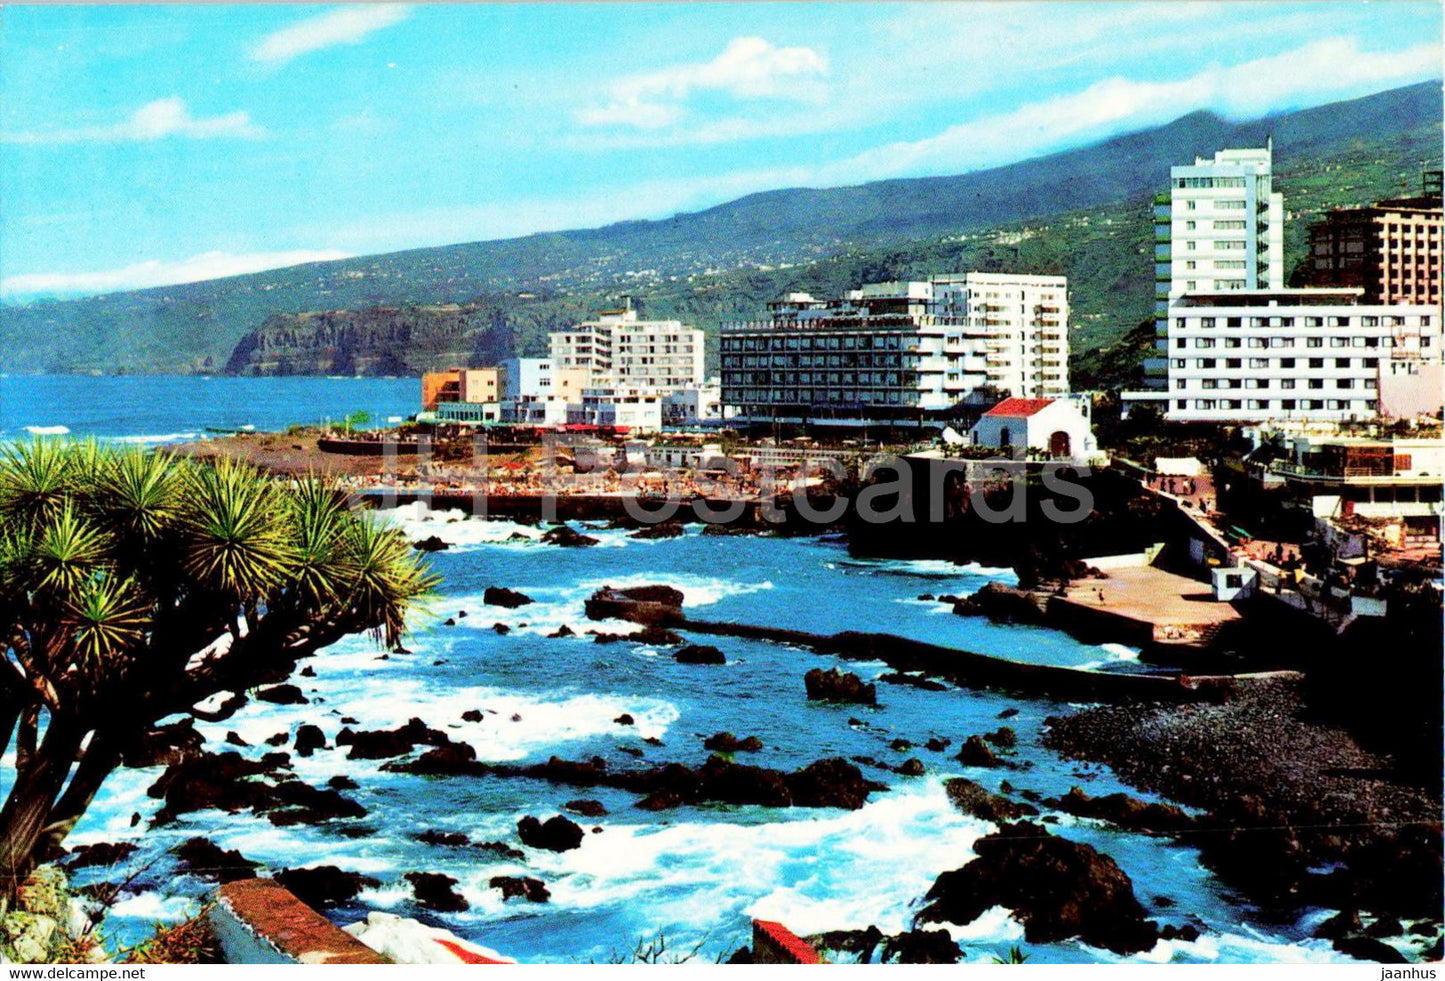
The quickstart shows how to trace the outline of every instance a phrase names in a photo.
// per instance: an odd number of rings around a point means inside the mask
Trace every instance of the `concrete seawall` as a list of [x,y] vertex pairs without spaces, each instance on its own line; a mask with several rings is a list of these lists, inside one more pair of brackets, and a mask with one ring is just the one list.
[[683,618],[675,623],[675,628],[704,634],[736,637],[793,645],[855,661],[882,660],[898,671],[922,672],[967,687],[990,687],[1067,700],[1099,702],[1134,701],[1163,702],[1192,702],[1217,700],[1226,696],[1233,679],[1227,676],[1132,675],[1026,663],[920,642],[889,634],[848,632],[822,635],[787,629]]

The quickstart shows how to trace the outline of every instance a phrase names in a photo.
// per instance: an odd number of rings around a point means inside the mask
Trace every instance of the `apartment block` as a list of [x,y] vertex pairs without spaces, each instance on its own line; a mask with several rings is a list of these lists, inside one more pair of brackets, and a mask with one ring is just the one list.
[[1219,150],[1212,158],[1196,157],[1194,164],[1171,167],[1170,190],[1155,197],[1156,344],[1161,355],[1145,363],[1146,376],[1152,388],[1162,387],[1167,372],[1163,352],[1168,345],[1168,308],[1172,299],[1187,293],[1216,293],[1231,290],[1279,289],[1284,283],[1283,254],[1283,198],[1272,186],[1272,143],[1263,148]]
[[1438,305],[1366,304],[1360,288],[1316,289],[1303,288],[1189,293],[1174,299],[1168,307],[1168,419],[1180,421],[1231,421],[1302,420],[1340,422],[1373,420],[1380,414],[1382,391],[1434,370],[1441,362],[1441,318]]
[[1068,392],[1067,345],[1068,318],[1067,281],[1062,277],[961,273],[934,277],[930,280],[868,284],[837,299],[821,300],[805,293],[792,293],[768,305],[768,319],[726,324],[721,335],[722,400],[738,417],[753,420],[864,422],[918,420],[923,413],[942,413],[971,398],[991,404],[1000,395],[1035,398],[1053,397]]
[[1367,207],[1331,210],[1310,229],[1309,256],[1305,274],[1308,285],[1362,287],[1365,302],[1389,304],[1440,304],[1442,300],[1442,240],[1445,236],[1445,219],[1439,187],[1439,173],[1434,172],[1434,194],[1382,201]]
[[592,386],[642,394],[657,394],[676,389],[702,386],[704,381],[705,361],[704,333],[699,329],[687,327],[677,320],[641,320],[630,307],[602,312],[597,318],[549,335],[550,358],[556,370],[576,369],[588,372]]

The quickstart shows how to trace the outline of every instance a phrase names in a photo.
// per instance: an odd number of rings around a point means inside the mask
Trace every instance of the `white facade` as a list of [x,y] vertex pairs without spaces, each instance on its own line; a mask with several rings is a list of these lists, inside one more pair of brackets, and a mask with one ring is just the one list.
[[1428,306],[1359,306],[1359,289],[1284,289],[1186,295],[1175,298],[1168,307],[1168,419],[1179,421],[1216,421],[1259,422],[1269,420],[1368,421],[1378,417],[1381,384],[1397,376],[1408,376],[1441,361],[1441,318],[1439,308]]
[[1086,398],[1060,398],[1056,399],[1007,399],[985,413],[969,431],[972,445],[1017,451],[1027,449],[1054,459],[1087,459],[1097,455],[1098,446],[1091,427],[1091,410]]
[[662,398],[655,394],[621,393],[614,389],[589,389],[584,392],[582,402],[567,405],[567,424],[626,429],[636,432],[655,432],[661,430],[663,423]]
[[1284,282],[1283,253],[1283,197],[1272,189],[1272,144],[1264,148],[1220,150],[1211,158],[1197,157],[1193,165],[1172,167],[1170,192],[1155,197],[1155,226],[1156,333],[1161,356],[1145,364],[1152,384],[1158,388],[1165,374],[1162,349],[1168,334],[1167,309],[1176,297],[1193,292],[1217,293],[1232,290],[1280,289]]
[[549,335],[551,359],[557,369],[578,368],[588,370],[593,385],[640,393],[661,393],[676,389],[702,386],[704,382],[704,333],[674,320],[638,320],[635,310],[629,309],[603,312],[597,319]]
[[677,389],[663,395],[663,408],[664,422],[669,425],[689,425],[723,419],[720,384],[714,379],[705,386]]
[[769,320],[726,324],[720,344],[723,403],[747,418],[854,421],[904,419],[921,411],[946,411],[977,392],[990,390],[1020,397],[1053,397],[1068,392],[1068,284],[1064,277],[968,273],[937,276],[929,280],[870,284],[830,301],[795,292],[769,304]]

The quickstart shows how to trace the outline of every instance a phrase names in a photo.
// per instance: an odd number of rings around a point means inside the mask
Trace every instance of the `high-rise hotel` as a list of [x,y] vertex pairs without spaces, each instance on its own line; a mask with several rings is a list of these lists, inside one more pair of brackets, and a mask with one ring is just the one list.
[[1226,150],[1172,169],[1170,191],[1156,197],[1156,357],[1146,362],[1146,378],[1153,393],[1129,393],[1128,399],[1161,402],[1167,418],[1178,421],[1253,422],[1295,420],[1328,422],[1367,421],[1386,415],[1412,415],[1429,405],[1431,387],[1438,393],[1441,361],[1441,312],[1439,304],[1368,301],[1364,287],[1336,285],[1294,289],[1284,288],[1282,195],[1272,190],[1272,146],[1260,149]]
[[766,320],[724,324],[721,336],[722,399],[740,419],[845,424],[873,422],[915,423],[945,414],[969,399],[990,405],[1001,397],[1052,398],[1069,392],[1067,283],[1064,277],[975,273],[939,275],[928,280],[868,284],[833,300],[796,292],[769,304]]

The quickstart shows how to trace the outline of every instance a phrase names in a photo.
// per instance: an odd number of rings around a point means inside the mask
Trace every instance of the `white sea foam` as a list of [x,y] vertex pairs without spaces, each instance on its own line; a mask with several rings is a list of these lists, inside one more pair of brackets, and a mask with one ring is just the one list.
[[24,427],[28,433],[39,436],[52,435],[64,435],[68,434],[72,431],[65,425],[57,425],[41,426],[32,425]]
[[151,446],[157,446],[172,443],[192,441],[201,438],[201,434],[196,432],[175,432],[177,433],[158,434],[126,435],[112,438],[112,441],[118,443]]
[[[400,527],[409,538],[418,539],[435,535],[451,546],[461,548],[485,545],[528,545],[539,540],[544,532],[537,527],[501,519],[476,518],[459,509],[430,510],[420,501],[394,508],[378,509],[375,513]],[[516,535],[530,540],[526,542],[509,542]]]
[[1109,642],[1096,645],[1096,649],[1104,653],[1105,657],[1090,660],[1075,666],[1082,670],[1097,670],[1125,663],[1139,663],[1140,649],[1117,643]]

